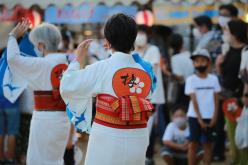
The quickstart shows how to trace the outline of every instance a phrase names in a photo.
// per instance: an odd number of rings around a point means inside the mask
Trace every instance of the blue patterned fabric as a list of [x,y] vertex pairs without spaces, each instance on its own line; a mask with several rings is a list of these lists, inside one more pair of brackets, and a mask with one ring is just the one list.
[[152,82],[152,88],[151,90],[153,93],[156,87],[157,80],[152,68],[152,65],[148,62],[142,59],[138,53],[136,53],[132,55],[134,60],[135,60],[135,62],[141,65],[144,70],[148,73],[151,78]]
[[[18,92],[18,96],[16,96],[16,94],[14,91],[18,89],[21,90],[23,90],[17,84],[13,85],[12,80],[13,76],[10,71],[8,66],[7,59],[7,49],[5,49],[2,56],[0,60],[0,106],[3,107],[11,107],[12,105],[11,101],[12,102],[15,102],[21,93]],[[20,52],[22,56],[30,56],[35,57],[37,56],[34,50],[34,48],[33,44],[29,41],[28,34],[25,34],[19,44]],[[4,90],[9,90],[14,94],[10,96],[13,98],[6,98],[5,93],[4,95]],[[14,97],[15,98],[14,101],[13,100]]]

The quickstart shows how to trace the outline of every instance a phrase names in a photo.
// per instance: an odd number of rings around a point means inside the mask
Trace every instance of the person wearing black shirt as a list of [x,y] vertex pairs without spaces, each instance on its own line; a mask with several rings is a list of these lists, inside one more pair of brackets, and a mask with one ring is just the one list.
[[236,97],[240,97],[242,94],[243,85],[242,81],[239,77],[239,71],[241,60],[241,54],[243,47],[244,49],[244,44],[240,44],[238,47],[234,47],[230,46],[229,50],[225,56],[225,59],[221,65],[221,77],[222,87],[226,90],[230,92],[231,92],[230,95]]
[[[237,20],[232,20],[228,22],[226,27],[225,27],[223,39],[227,42],[228,42],[230,46],[229,49],[226,54],[222,55],[219,55],[216,62],[216,70],[219,74],[220,75],[221,83],[223,89],[222,94],[224,100],[230,98],[237,98],[239,101],[241,97],[244,85],[243,85],[242,81],[239,77],[239,73],[241,61],[241,56],[243,48],[246,46],[247,41],[247,37],[246,33],[247,29],[247,24],[241,20],[235,19]],[[235,122],[230,122],[227,118],[226,122],[228,130],[227,130],[230,143],[230,149],[232,154],[233,152],[232,159],[234,163],[238,163],[241,158],[239,157],[239,153],[235,145],[234,139],[236,124]]]

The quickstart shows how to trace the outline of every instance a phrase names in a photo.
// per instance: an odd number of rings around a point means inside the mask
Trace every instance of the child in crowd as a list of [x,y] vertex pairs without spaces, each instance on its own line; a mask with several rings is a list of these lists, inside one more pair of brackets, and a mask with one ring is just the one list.
[[[187,164],[187,160],[188,142],[187,138],[189,135],[189,130],[187,122],[186,112],[184,108],[185,107],[178,106],[173,110],[172,114],[172,118],[174,120],[168,125],[164,133],[163,138],[164,147],[162,149],[161,156],[162,154],[164,160],[167,164],[168,165],[173,165],[178,164],[182,165],[183,164]],[[199,161],[200,161],[202,156],[200,150],[197,157],[198,162]]]
[[194,165],[197,163],[196,157],[196,153],[200,142],[203,144],[204,154],[203,159],[205,165],[211,164],[213,140],[215,134],[213,129],[215,125],[217,120],[218,98],[218,94],[221,89],[218,80],[216,76],[208,73],[210,64],[210,56],[208,51],[204,49],[197,49],[190,58],[193,60],[193,64],[196,71],[192,76],[188,77],[186,81],[185,94],[189,95],[191,100],[190,103],[187,115],[188,116],[189,130],[190,133],[189,140],[188,165]]

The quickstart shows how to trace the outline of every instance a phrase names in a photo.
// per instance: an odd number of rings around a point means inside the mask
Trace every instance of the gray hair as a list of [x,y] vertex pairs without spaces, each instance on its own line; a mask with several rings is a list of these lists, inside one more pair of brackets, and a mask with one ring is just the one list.
[[42,24],[34,28],[30,33],[29,38],[32,43],[36,46],[39,44],[37,43],[41,43],[45,45],[45,49],[50,52],[54,52],[57,51],[59,43],[60,43],[62,36],[61,38],[61,34],[58,28],[55,26],[51,24],[47,23],[42,23]]

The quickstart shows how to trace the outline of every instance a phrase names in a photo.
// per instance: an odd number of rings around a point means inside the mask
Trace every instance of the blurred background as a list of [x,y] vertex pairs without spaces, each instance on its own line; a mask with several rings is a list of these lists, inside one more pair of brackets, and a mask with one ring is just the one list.
[[97,38],[101,35],[100,30],[106,19],[114,13],[123,12],[135,17],[138,24],[144,24],[152,27],[154,32],[160,35],[156,35],[156,40],[160,40],[161,37],[164,41],[172,32],[178,32],[182,34],[186,42],[185,46],[193,50],[192,34],[192,30],[191,26],[193,18],[200,15],[206,15],[212,18],[213,22],[217,24],[218,11],[218,7],[222,4],[234,3],[237,7],[239,11],[239,16],[244,20],[248,22],[248,9],[246,0],[141,0],[137,1],[129,0],[68,0],[61,0],[57,1],[53,0],[44,0],[40,1],[34,0],[0,0],[0,32],[1,38],[0,45],[0,49],[5,47],[8,36],[9,29],[20,19],[25,16],[29,17],[33,24],[37,25],[43,22],[47,22],[55,24],[66,30],[68,30],[72,33],[73,41],[76,43],[80,42],[84,37]]

